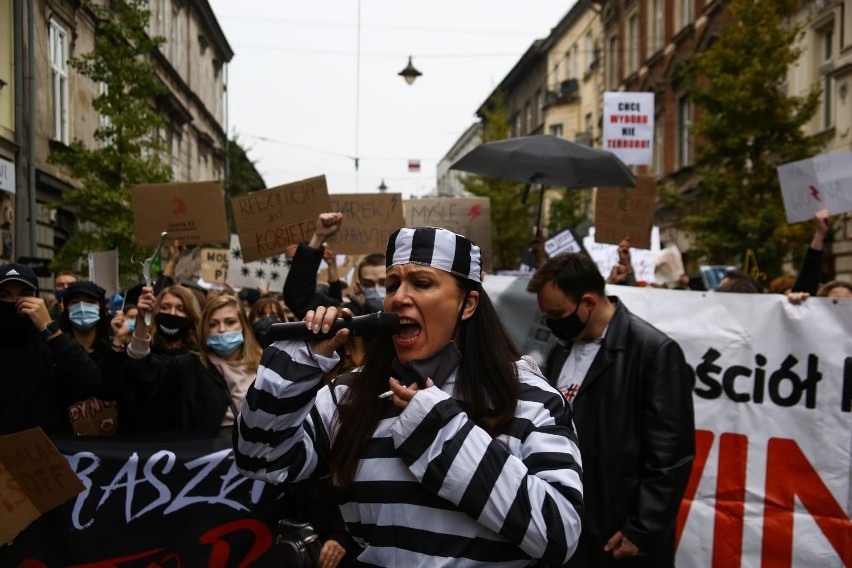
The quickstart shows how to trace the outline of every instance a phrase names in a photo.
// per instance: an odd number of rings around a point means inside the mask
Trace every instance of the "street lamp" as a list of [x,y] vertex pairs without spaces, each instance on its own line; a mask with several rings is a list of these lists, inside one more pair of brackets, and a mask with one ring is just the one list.
[[409,85],[413,84],[418,76],[423,75],[413,65],[411,56],[409,56],[408,64],[403,70],[398,73],[398,75],[402,76]]
[[385,183],[384,179],[382,179],[380,184],[377,189],[381,192],[385,192],[388,188],[386,184]]

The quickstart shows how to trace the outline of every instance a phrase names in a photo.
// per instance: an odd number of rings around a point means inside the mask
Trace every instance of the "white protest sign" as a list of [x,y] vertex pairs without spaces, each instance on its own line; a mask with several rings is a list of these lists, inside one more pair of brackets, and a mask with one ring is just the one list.
[[[695,374],[694,396],[696,449],[690,478],[677,517],[677,567],[700,568],[719,565],[720,557],[726,566],[780,566],[795,568],[852,566],[849,538],[852,533],[850,478],[852,456],[852,300],[813,298],[796,307],[781,294],[729,294],[607,285],[607,295],[615,295],[632,312],[677,341]],[[525,291],[527,278],[491,275],[482,284],[520,350],[543,364],[553,338],[537,307],[535,295]]]
[[574,253],[581,252],[582,248],[580,244],[576,239],[573,233],[569,228],[561,231],[549,239],[545,241],[544,246],[548,257],[552,257],[564,253]]
[[[659,228],[654,226],[651,235],[651,249],[630,248],[631,264],[637,281],[656,282],[654,254],[660,250],[660,243]],[[609,276],[613,266],[618,263],[618,245],[595,242],[595,227],[590,227],[588,236],[583,239],[583,245],[589,255],[596,263],[601,273],[605,278]]]
[[118,250],[112,250],[108,251],[88,252],[88,279],[105,289],[107,297],[119,289],[119,265]]
[[817,211],[826,208],[833,214],[852,211],[852,150],[817,156],[807,159],[782,165],[777,168],[787,219],[790,224],[810,220]]
[[654,117],[654,92],[604,92],[603,140],[603,149],[617,155],[626,165],[653,165]]
[[271,292],[281,292],[289,269],[284,254],[267,257],[261,260],[245,263],[243,257],[238,234],[232,234],[230,241],[227,283],[236,288],[246,287],[251,288],[262,288]]

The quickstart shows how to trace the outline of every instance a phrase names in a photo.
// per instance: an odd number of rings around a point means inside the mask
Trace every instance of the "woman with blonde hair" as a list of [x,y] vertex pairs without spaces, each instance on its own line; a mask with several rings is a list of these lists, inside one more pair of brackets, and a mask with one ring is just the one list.
[[[136,327],[126,351],[128,359],[123,367],[122,380],[125,388],[135,396],[165,405],[164,419],[146,427],[145,431],[184,430],[200,430],[231,426],[243,403],[247,389],[255,377],[262,352],[251,331],[251,327],[238,298],[230,295],[222,295],[209,301],[202,312],[197,330],[198,351],[169,356],[152,354],[151,339],[143,323],[145,313],[153,310],[155,299],[152,288],[144,287],[137,304],[139,311]],[[127,328],[126,323],[119,326],[118,334]]]

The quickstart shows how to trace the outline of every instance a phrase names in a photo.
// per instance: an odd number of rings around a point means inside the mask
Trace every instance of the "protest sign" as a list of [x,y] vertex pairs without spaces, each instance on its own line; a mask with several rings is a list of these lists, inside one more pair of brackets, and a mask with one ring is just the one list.
[[203,248],[201,251],[201,278],[208,283],[215,283],[224,284],[227,280],[230,249],[223,249]]
[[289,245],[309,240],[313,234],[319,214],[331,211],[325,175],[321,175],[296,182],[249,193],[232,199],[232,206],[243,261],[248,262],[269,258],[282,254]]
[[676,245],[671,245],[658,252],[653,253],[652,257],[655,265],[654,273],[656,282],[665,284],[668,283],[678,282],[680,277],[685,271],[681,252]]
[[[630,248],[631,261],[636,281],[655,282],[655,266],[653,253],[660,251],[660,243],[659,230],[656,226],[652,228],[650,249]],[[591,227],[587,236],[583,238],[583,245],[587,253],[596,263],[601,273],[605,278],[609,276],[613,266],[618,262],[618,245],[596,242],[596,227]]]
[[400,193],[383,193],[379,194],[331,194],[329,198],[331,206],[330,211],[342,212],[343,219],[339,232],[328,242],[332,249],[338,254],[367,254],[385,251],[390,234],[405,225],[403,213],[402,197]]
[[564,229],[549,239],[545,241],[544,246],[548,257],[552,257],[559,254],[571,252],[573,253],[582,252],[583,250],[582,246],[574,234],[570,229]]
[[405,200],[404,205],[406,226],[430,226],[444,228],[465,236],[480,246],[483,260],[483,269],[487,272],[491,272],[492,260],[492,252],[490,212],[490,199],[486,197],[460,198],[445,197]]
[[119,259],[117,250],[88,252],[88,277],[90,281],[94,282],[103,288],[108,296],[119,289]]
[[185,246],[222,243],[227,242],[228,234],[224,197],[224,190],[221,182],[192,182],[190,183],[177,183],[138,185],[132,188],[132,201],[137,242],[142,246],[156,247],[162,232],[167,230],[169,239],[177,239]]
[[24,529],[41,515],[80,493],[84,488],[66,460],[40,428],[35,428],[0,437],[0,521],[0,546],[11,541]]
[[262,288],[266,290],[280,292],[283,288],[288,271],[288,266],[285,254],[280,254],[263,258],[263,259],[251,262],[246,262],[243,257],[238,235],[233,234],[231,237],[227,267],[227,283],[236,288],[248,287],[253,288]]
[[216,431],[104,437],[56,437],[53,441],[67,458],[57,453],[71,475],[76,470],[80,493],[50,513],[51,531],[26,532],[9,545],[0,547],[0,566],[102,566],[160,566],[279,567],[285,564],[275,545],[274,536],[277,519],[297,514],[293,505],[283,498],[288,485],[276,485],[249,479],[237,472],[234,466],[230,427]]
[[852,211],[852,151],[819,155],[812,158],[786,164],[777,168],[787,220],[791,224],[812,219],[814,214],[825,207],[833,214]]
[[651,165],[653,161],[654,119],[654,92],[604,92],[603,140],[603,148],[619,157],[626,165]]
[[654,221],[656,194],[656,182],[653,176],[637,175],[635,188],[599,188],[595,193],[595,240],[599,243],[618,244],[624,238],[629,238],[633,247],[640,249],[651,249],[651,233]]
[[[815,297],[796,307],[781,294],[726,294],[607,285],[606,294],[616,296],[625,307],[677,341],[695,374],[694,398],[696,429],[696,452],[690,477],[677,519],[676,564],[679,568],[702,568],[710,566],[782,566],[790,568],[852,565],[850,475],[852,464],[852,303]],[[554,339],[536,303],[536,296],[524,290],[529,278],[491,275],[482,282],[521,352],[531,355],[542,365]]]

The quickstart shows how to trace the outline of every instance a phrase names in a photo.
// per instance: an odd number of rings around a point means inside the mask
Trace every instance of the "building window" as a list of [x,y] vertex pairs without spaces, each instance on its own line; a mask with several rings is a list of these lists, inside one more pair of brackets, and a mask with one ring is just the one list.
[[579,46],[575,44],[571,51],[571,78],[579,79],[580,77],[579,68],[580,70],[579,53]]
[[179,127],[169,128],[170,142],[170,161],[173,181],[177,182],[182,181],[181,170],[182,135]]
[[68,32],[54,20],[51,20],[49,32],[51,69],[52,77],[52,99],[54,124],[53,133],[53,139],[66,144],[70,142],[69,125],[68,51]]
[[563,126],[560,122],[560,124],[554,124],[549,126],[549,133],[550,135],[562,138],[563,136]]
[[680,20],[679,20],[681,28],[689,25],[692,21],[692,4],[693,0],[680,0]]
[[522,118],[520,112],[515,115],[514,122],[514,129],[516,137],[521,136],[522,132],[522,122],[521,124]]
[[639,52],[639,18],[638,11],[634,10],[628,17],[627,41],[625,47],[627,51],[627,73],[628,75],[638,70]]
[[664,0],[649,0],[649,19],[648,24],[649,28],[648,33],[650,45],[650,52],[653,53],[659,50],[663,47],[664,33]]
[[824,66],[822,70],[821,85],[822,89],[821,106],[821,127],[825,130],[834,126],[833,97],[834,81],[830,74],[832,70],[832,66],[834,50],[834,27],[832,23],[821,29],[818,33],[820,47],[819,50],[821,65]]
[[170,37],[169,41],[170,45],[170,56],[172,64],[175,69],[180,70],[182,66],[182,54],[184,46],[183,31],[183,20],[181,11],[178,7],[174,7],[172,11],[171,18]]
[[618,53],[618,36],[610,36],[608,43],[608,47],[606,64],[607,72],[607,87],[612,90],[615,90],[618,86],[619,82],[618,65],[619,60]]
[[585,115],[584,122],[585,131],[589,136],[593,136],[593,117],[592,113],[588,113]]
[[591,32],[588,32],[585,37],[586,65],[586,70],[587,72],[592,70],[596,64],[596,55],[595,44],[593,36]]
[[543,92],[540,90],[536,92],[537,110],[537,124],[541,124],[543,122],[545,97]]
[[692,103],[686,96],[682,96],[678,101],[678,164],[681,168],[689,166],[692,160],[692,144],[690,132],[692,123]]
[[[99,130],[104,133],[112,128],[111,116],[100,113],[99,116]],[[100,140],[101,147],[106,147],[112,145],[112,135],[103,135]],[[108,85],[103,82],[99,82],[99,98],[104,97],[108,94]]]
[[655,118],[654,129],[654,153],[653,162],[654,171],[658,176],[662,176],[664,174],[663,169],[664,165],[663,161],[664,151],[663,144],[664,138],[663,119],[663,115],[659,115]]

